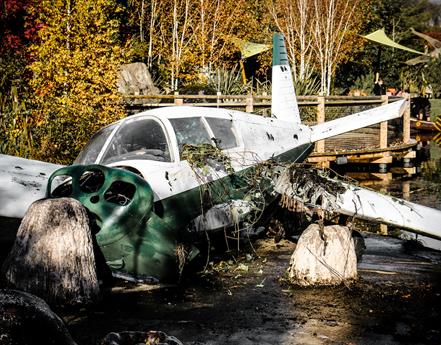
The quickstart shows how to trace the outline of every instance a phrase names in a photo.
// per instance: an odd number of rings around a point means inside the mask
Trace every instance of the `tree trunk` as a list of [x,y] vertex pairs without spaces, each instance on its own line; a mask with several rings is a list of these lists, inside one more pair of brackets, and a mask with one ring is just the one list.
[[86,210],[77,200],[69,198],[62,198],[58,199],[45,199],[34,202],[29,208],[22,221],[13,247],[2,267],[2,277],[5,281],[7,286],[32,293],[46,300],[49,304],[64,305],[88,304],[97,300],[99,296],[99,285],[97,277],[96,264],[93,248],[92,235],[89,226]]

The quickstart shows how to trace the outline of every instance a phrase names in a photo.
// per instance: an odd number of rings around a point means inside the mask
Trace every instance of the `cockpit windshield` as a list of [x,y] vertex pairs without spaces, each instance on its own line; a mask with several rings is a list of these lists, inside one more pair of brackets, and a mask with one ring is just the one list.
[[113,137],[100,163],[107,164],[118,161],[127,160],[153,160],[157,161],[170,162],[170,152],[166,137],[162,127],[156,120],[143,118],[135,118],[126,121],[122,124]]
[[100,153],[110,134],[112,133],[116,126],[116,124],[112,124],[99,130],[90,140],[80,153],[73,164],[91,164],[95,163],[97,158]]
[[182,154],[183,149],[184,145],[196,145],[207,144],[211,145],[213,144],[210,138],[209,134],[204,126],[200,117],[189,117],[183,118],[170,119],[170,121],[176,134],[176,137],[180,154]]

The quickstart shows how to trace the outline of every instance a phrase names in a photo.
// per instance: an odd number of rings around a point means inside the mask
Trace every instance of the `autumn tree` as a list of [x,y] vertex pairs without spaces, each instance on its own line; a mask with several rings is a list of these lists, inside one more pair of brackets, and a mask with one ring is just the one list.
[[29,114],[29,91],[28,87],[29,75],[27,67],[30,58],[26,48],[35,38],[38,27],[26,13],[28,8],[36,6],[36,0],[0,0],[0,115],[0,153],[25,157],[29,157],[33,152],[32,126]]
[[232,42],[228,39],[237,31],[239,21],[247,20],[242,15],[242,11],[246,4],[245,0],[220,0],[214,1],[204,0],[200,0],[195,9],[195,16],[192,28],[195,34],[194,38],[197,50],[198,62],[200,68],[207,70],[211,70],[212,66],[216,66],[219,61],[227,54]]
[[42,27],[39,33],[40,42],[31,47],[35,61],[29,66],[33,73],[31,84],[35,92],[33,117],[37,126],[41,129],[39,139],[41,150],[37,158],[62,163],[71,163],[78,152],[95,131],[104,125],[121,118],[124,114],[122,106],[121,97],[117,92],[116,84],[119,67],[123,61],[123,50],[118,40],[119,22],[116,16],[120,10],[115,0],[43,0],[38,20]]
[[294,65],[295,79],[309,78],[314,72],[320,76],[321,82],[321,93],[328,95],[331,89],[331,82],[336,70],[337,66],[351,58],[352,51],[361,44],[361,40],[357,35],[360,31],[366,17],[363,12],[369,2],[342,0],[273,0],[270,4],[270,10],[280,31],[285,34],[290,55]]
[[316,57],[320,67],[321,85],[321,93],[325,95],[329,95],[331,90],[331,82],[337,66],[347,61],[353,49],[358,45],[361,39],[357,36],[363,23],[363,7],[366,3],[359,0],[313,0],[313,6],[314,12],[312,30],[313,44]]
[[267,43],[271,40],[271,34],[268,29],[269,18],[265,6],[258,2],[247,0],[218,0],[214,1],[202,0],[152,0],[148,2],[144,0],[130,0],[131,22],[139,28],[134,32],[134,40],[146,42],[145,49],[147,55],[145,59],[151,69],[155,64],[163,73],[168,81],[168,90],[175,90],[186,84],[200,81],[201,72],[209,72],[221,67],[237,64],[238,49],[231,38],[236,37],[258,42]]
[[157,39],[159,28],[159,22],[160,16],[164,3],[159,0],[129,0],[127,4],[126,13],[126,25],[128,26],[129,36],[134,60],[137,59],[146,63],[149,69],[152,69],[155,58],[154,51],[154,45],[157,44],[156,37]]

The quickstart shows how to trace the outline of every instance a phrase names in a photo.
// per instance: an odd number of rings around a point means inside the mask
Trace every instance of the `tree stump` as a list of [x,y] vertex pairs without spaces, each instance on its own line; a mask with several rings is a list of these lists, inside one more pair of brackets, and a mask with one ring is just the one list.
[[318,224],[311,224],[301,235],[291,259],[288,271],[288,277],[291,282],[302,286],[319,285],[336,285],[353,280],[357,278],[357,261],[354,243],[351,232],[348,227],[339,225],[325,226],[322,230]]
[[69,333],[63,322],[49,307],[42,299],[24,292],[15,290],[0,289],[0,344],[5,345],[32,345],[36,344],[57,345],[76,345]]
[[60,198],[58,199],[45,199],[34,202],[27,211],[18,230],[15,242],[11,251],[5,261],[2,268],[2,277],[5,281],[7,287],[22,290],[37,295],[53,305],[67,305],[88,304],[97,300],[99,296],[99,285],[97,277],[95,257],[93,250],[93,243],[86,210],[79,201],[71,198]]

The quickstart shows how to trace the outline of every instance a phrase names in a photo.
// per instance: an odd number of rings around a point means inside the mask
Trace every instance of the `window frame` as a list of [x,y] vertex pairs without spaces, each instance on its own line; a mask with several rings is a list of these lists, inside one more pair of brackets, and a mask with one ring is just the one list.
[[[146,161],[158,163],[164,163],[168,164],[176,162],[175,151],[174,147],[173,142],[170,137],[169,131],[167,127],[160,118],[155,116],[143,115],[141,116],[130,116],[120,121],[118,125],[114,130],[103,147],[96,161],[97,163],[102,164],[103,157],[106,155],[108,148],[114,137],[119,131],[121,127],[127,124],[127,122],[133,122],[145,120],[151,120],[155,121],[159,125],[163,132],[168,146],[170,157],[170,161],[164,161],[144,160]],[[114,164],[115,162],[109,163]]]

